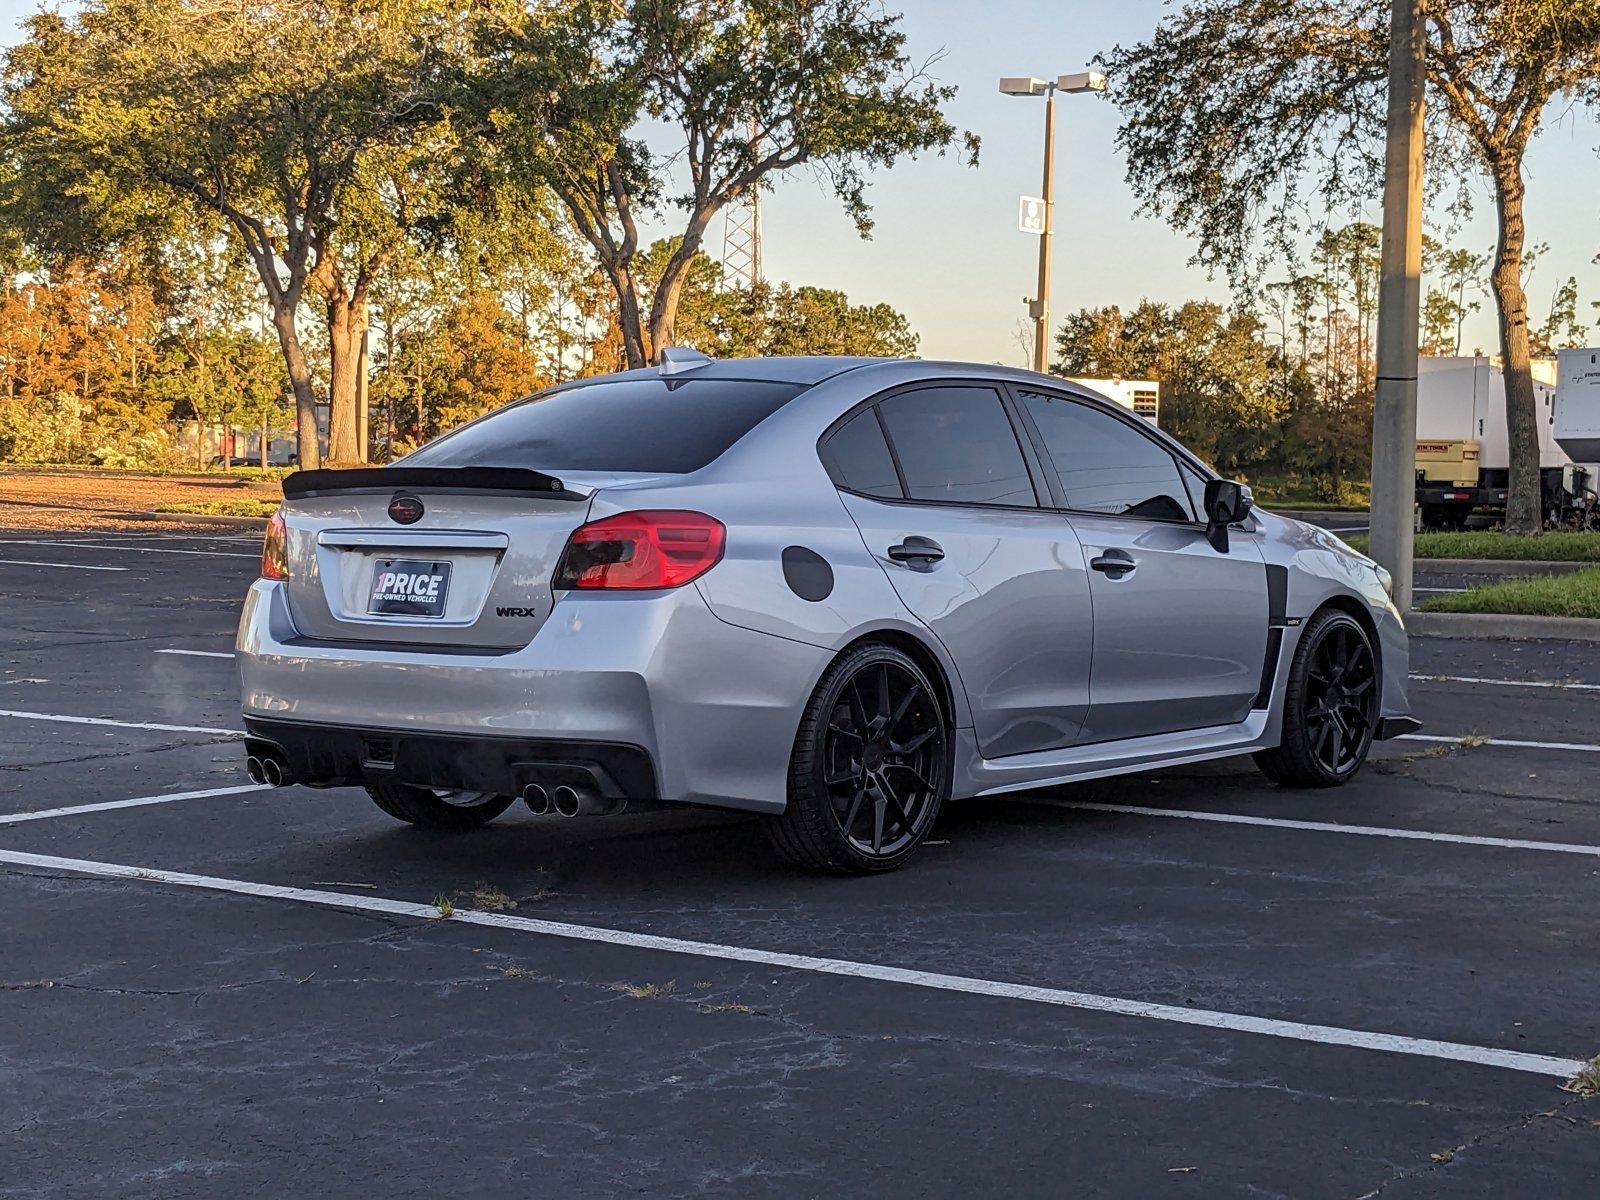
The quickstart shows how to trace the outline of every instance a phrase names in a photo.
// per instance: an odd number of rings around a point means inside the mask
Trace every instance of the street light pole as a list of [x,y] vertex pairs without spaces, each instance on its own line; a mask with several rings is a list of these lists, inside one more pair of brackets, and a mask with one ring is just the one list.
[[[998,85],[1001,93],[1010,96],[1045,96],[1046,104],[1042,188],[1039,204],[1041,220],[1037,230],[1039,239],[1037,295],[1029,301],[1029,313],[1034,323],[1033,369],[1041,373],[1047,372],[1049,343],[1049,299],[1053,242],[1053,193],[1056,92],[1075,94],[1106,91],[1106,78],[1101,72],[1085,71],[1059,76],[1054,82],[1032,77],[1003,77]],[[1029,210],[1033,201],[1024,196],[1021,228],[1028,233],[1035,232]]]
[[1039,243],[1038,279],[1035,299],[1032,306],[1034,322],[1033,370],[1046,373],[1048,363],[1049,305],[1053,235],[1053,193],[1056,85],[1051,83],[1046,94],[1042,192],[1043,226]]
[[1393,602],[1403,614],[1412,605],[1417,385],[1420,296],[1426,33],[1419,0],[1393,0],[1378,324],[1377,368],[1373,430],[1370,547],[1371,556],[1393,576]]

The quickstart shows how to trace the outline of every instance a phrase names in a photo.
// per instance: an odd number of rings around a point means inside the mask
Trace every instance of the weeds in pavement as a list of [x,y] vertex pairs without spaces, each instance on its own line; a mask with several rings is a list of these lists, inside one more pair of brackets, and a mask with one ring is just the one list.
[[1589,1097],[1600,1095],[1600,1054],[1584,1063],[1576,1074],[1562,1085],[1563,1090],[1582,1096]]
[[444,920],[450,919],[455,914],[455,906],[449,897],[441,895],[434,900],[433,904],[438,913],[439,919]]
[[517,908],[517,901],[511,898],[504,890],[487,883],[480,883],[468,894],[474,907],[482,911],[497,912],[511,910]]
[[636,999],[661,999],[672,995],[675,991],[675,980],[669,980],[665,984],[619,985],[617,990],[630,997]]

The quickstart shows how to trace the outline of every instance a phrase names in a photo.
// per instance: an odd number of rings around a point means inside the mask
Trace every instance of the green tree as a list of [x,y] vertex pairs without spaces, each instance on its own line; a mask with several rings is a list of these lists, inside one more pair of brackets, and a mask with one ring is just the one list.
[[[1309,179],[1322,211],[1338,211],[1377,194],[1385,103],[1389,5],[1366,0],[1184,0],[1147,41],[1102,55],[1112,82],[1112,97],[1126,117],[1118,138],[1128,160],[1128,178],[1148,209],[1198,237],[1201,260],[1247,272],[1257,233],[1264,232],[1280,246],[1291,246]],[[1524,157],[1554,97],[1591,107],[1600,102],[1600,4],[1562,0],[1420,0],[1427,42],[1431,169],[1438,175],[1476,167],[1492,183],[1499,234],[1491,276],[1506,372],[1512,474],[1506,525],[1515,532],[1537,532],[1540,523],[1538,414],[1531,382],[1527,299],[1520,272],[1526,243]]]
[[1246,309],[1227,310],[1212,301],[1190,301],[1174,309],[1145,299],[1126,317],[1117,307],[1080,311],[1066,317],[1057,338],[1058,359],[1052,371],[1073,377],[1150,378],[1162,384],[1162,426],[1226,473],[1236,473],[1265,460],[1283,411],[1278,354],[1266,342],[1261,318]]
[[[865,173],[915,153],[949,148],[958,135],[942,112],[955,93],[911,64],[898,17],[855,0],[562,0],[531,8],[524,19],[495,26],[486,36],[485,54],[498,68],[475,83],[477,117],[498,138],[497,168],[530,184],[552,188],[591,247],[616,298],[618,327],[629,366],[644,366],[660,347],[675,343],[678,306],[709,225],[717,213],[787,170],[809,163],[832,188],[865,237],[871,229]],[[640,217],[681,209],[683,224],[671,255],[648,290],[640,276]],[[645,126],[668,134],[675,144],[658,154],[639,135]]]
[[449,155],[441,61],[465,44],[464,16],[440,0],[281,0],[229,7],[198,0],[89,0],[69,17],[45,11],[29,19],[26,38],[6,58],[4,147],[16,168],[6,176],[5,209],[35,243],[70,252],[192,223],[195,212],[222,222],[248,255],[262,281],[295,399],[301,463],[309,468],[318,462],[313,374],[298,321],[308,297],[324,306],[331,383],[330,458],[356,459],[353,361],[365,327],[370,283],[397,247],[427,181]]

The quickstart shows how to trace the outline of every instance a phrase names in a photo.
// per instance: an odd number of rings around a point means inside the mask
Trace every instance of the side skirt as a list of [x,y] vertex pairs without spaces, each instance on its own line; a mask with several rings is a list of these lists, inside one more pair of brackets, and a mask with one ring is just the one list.
[[955,795],[983,796],[1112,776],[1142,770],[1170,767],[1249,753],[1271,745],[1272,712],[1255,709],[1239,724],[1072,747],[993,760],[982,759],[970,729],[956,729]]

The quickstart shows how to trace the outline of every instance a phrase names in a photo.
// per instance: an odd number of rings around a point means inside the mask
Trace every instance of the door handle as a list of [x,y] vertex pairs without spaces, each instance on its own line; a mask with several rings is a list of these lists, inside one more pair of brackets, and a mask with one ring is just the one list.
[[918,536],[909,536],[899,543],[890,546],[886,552],[889,559],[895,562],[916,566],[931,565],[940,561],[945,557],[941,547],[931,539]]
[[1127,552],[1115,549],[1108,549],[1102,554],[1092,559],[1089,564],[1092,569],[1106,574],[1109,578],[1116,579],[1133,572],[1136,568],[1136,563]]

